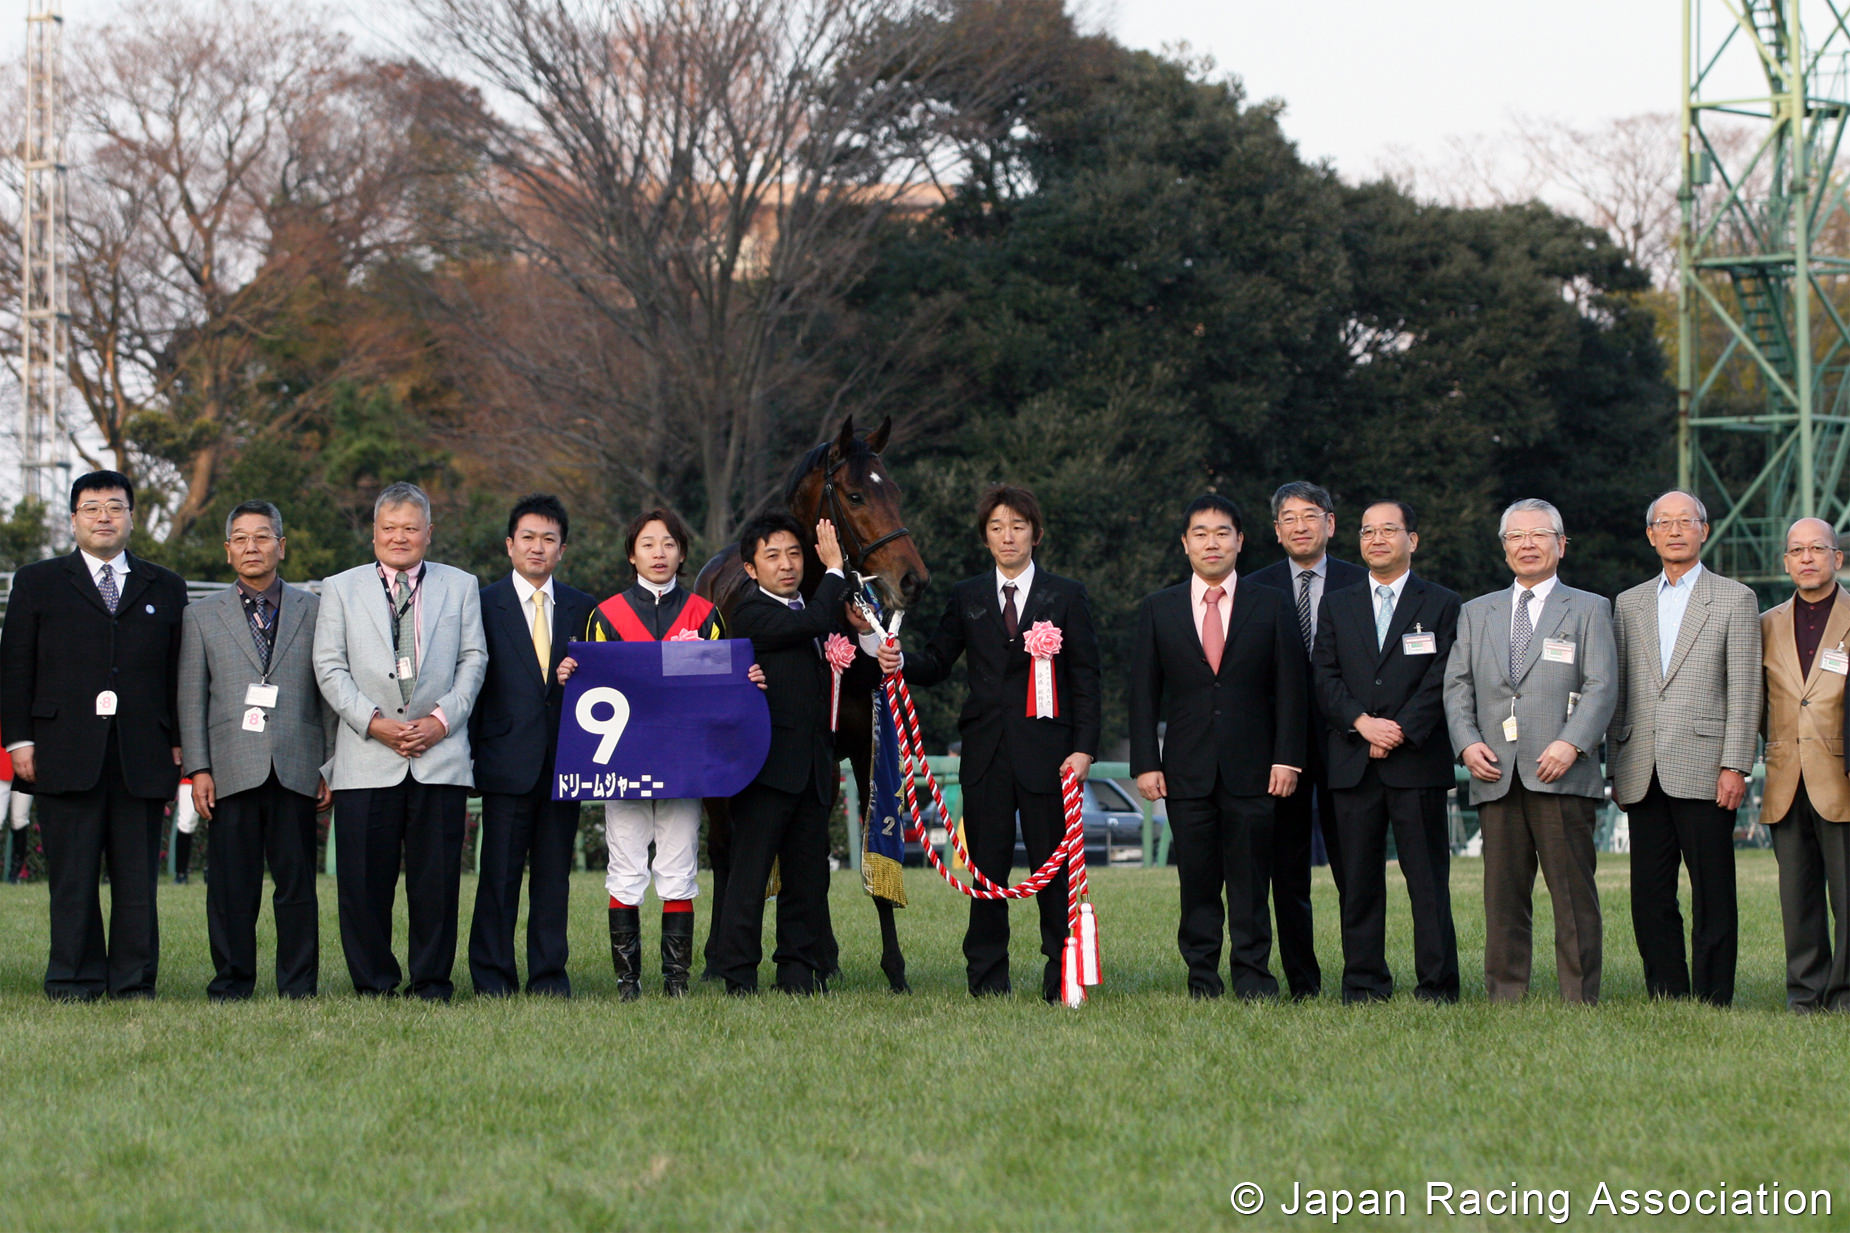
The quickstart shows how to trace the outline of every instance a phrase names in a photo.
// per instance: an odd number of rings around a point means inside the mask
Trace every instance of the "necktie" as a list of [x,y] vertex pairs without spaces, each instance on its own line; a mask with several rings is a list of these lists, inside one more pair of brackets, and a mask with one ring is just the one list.
[[399,673],[399,686],[402,700],[409,702],[415,690],[417,673],[416,628],[416,615],[407,573],[399,571],[395,587],[396,638],[400,661],[409,665],[409,671]]
[[536,655],[543,677],[549,673],[550,669],[551,644],[549,622],[546,615],[545,592],[536,590],[530,598],[534,608],[531,634]]
[[1207,609],[1204,615],[1201,638],[1204,654],[1212,672],[1218,674],[1224,651],[1225,633],[1219,611],[1219,604],[1225,593],[1224,588],[1216,586],[1205,591],[1204,600]]
[[267,602],[265,596],[257,595],[247,607],[247,615],[254,643],[263,671],[268,673],[272,652],[272,644],[269,637],[270,623],[267,614]]
[[1376,619],[1377,642],[1378,650],[1384,647],[1388,629],[1392,620],[1394,604],[1394,596],[1393,587],[1386,585],[1379,585],[1374,589],[1378,600]]
[[1529,608],[1534,593],[1528,589],[1522,589],[1515,614],[1510,647],[1510,679],[1514,683],[1519,677],[1533,630]]
[[119,602],[119,592],[112,566],[106,563],[102,566],[97,583],[99,591],[110,613],[115,615]]
[[1312,612],[1311,587],[1314,576],[1312,571],[1306,570],[1299,573],[1299,587],[1296,600],[1299,626],[1307,653],[1313,648],[1315,632]]
[[1011,639],[1017,638],[1019,631],[1019,615],[1015,600],[1017,589],[1015,582],[1004,583],[1001,589],[1005,600],[1002,613],[1006,634]]
[[805,603],[802,597],[799,595],[786,601],[788,606],[793,610],[798,611],[802,611],[805,607]]

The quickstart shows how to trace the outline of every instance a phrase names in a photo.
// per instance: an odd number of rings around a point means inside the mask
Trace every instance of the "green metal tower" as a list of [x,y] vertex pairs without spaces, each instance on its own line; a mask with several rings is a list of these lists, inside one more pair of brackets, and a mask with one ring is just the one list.
[[1833,172],[1850,112],[1850,0],[1684,0],[1681,222],[1678,289],[1679,485],[1702,496],[1713,521],[1708,558],[1719,571],[1753,584],[1781,583],[1785,528],[1797,517],[1819,516],[1842,530],[1850,523],[1850,496],[1844,486],[1850,432],[1850,261],[1842,253],[1847,224],[1844,182]]

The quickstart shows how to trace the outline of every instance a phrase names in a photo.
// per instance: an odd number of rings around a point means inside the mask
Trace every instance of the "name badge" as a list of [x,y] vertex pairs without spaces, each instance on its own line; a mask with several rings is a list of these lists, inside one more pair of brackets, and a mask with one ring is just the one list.
[[1403,654],[1410,656],[1428,656],[1436,654],[1436,633],[1432,632],[1414,633],[1410,632],[1402,635]]
[[247,688],[245,701],[247,706],[271,708],[276,707],[279,689],[276,684],[262,683],[251,683]]
[[400,657],[396,663],[396,675],[400,680],[412,677],[412,660],[408,657]]
[[1506,742],[1515,742],[1518,738],[1518,719],[1512,714],[1503,721],[1502,728]]
[[251,706],[244,713],[241,726],[245,731],[256,732],[264,731],[266,723],[266,715],[261,706]]
[[1576,648],[1573,641],[1564,639],[1545,639],[1543,643],[1542,659],[1549,662],[1571,665],[1575,663]]
[[118,695],[112,690],[103,690],[97,695],[95,701],[95,714],[99,716],[113,716],[117,714],[118,706]]
[[1843,675],[1850,675],[1850,653],[1842,649],[1828,650],[1819,651],[1819,665],[1825,671]]

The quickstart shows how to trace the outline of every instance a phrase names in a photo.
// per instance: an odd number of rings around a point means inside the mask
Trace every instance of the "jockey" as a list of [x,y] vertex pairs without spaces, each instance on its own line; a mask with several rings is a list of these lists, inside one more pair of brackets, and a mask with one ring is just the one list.
[[[613,961],[622,1002],[640,997],[640,907],[651,878],[648,846],[655,844],[653,880],[662,905],[661,957],[664,994],[678,997],[687,993],[693,944],[693,900],[696,896],[700,799],[616,800],[605,802],[610,935]],[[637,575],[634,585],[600,603],[588,622],[585,641],[661,641],[722,638],[722,620],[713,603],[679,585],[676,578],[684,566],[690,534],[683,520],[669,510],[657,508],[640,513],[627,527],[624,550]],[[578,665],[569,657],[559,665],[559,680],[567,680]]]

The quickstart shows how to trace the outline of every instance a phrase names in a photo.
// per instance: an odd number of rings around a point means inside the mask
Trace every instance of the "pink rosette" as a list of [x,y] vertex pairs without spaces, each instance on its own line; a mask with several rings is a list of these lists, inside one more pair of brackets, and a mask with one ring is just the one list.
[[1024,648],[1033,660],[1026,706],[1026,716],[1032,718],[1052,718],[1058,716],[1056,690],[1052,662],[1062,647],[1063,637],[1061,629],[1052,622],[1043,620],[1035,622],[1023,636]]
[[838,729],[840,691],[843,672],[853,663],[856,652],[855,644],[841,633],[831,633],[823,642],[823,655],[832,672],[830,727],[832,732]]
[[697,631],[690,629],[682,629],[665,640],[677,642],[699,640],[699,635]]

